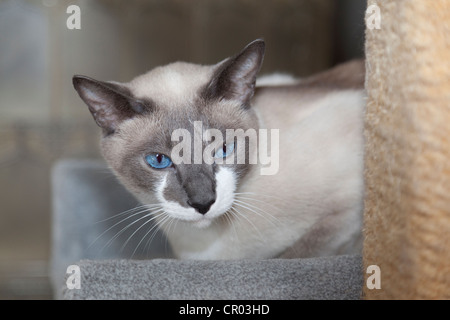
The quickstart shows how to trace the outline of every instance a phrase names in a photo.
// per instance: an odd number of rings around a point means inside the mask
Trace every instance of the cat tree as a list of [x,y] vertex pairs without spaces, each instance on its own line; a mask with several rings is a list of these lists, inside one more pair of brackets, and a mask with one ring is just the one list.
[[369,0],[368,5],[377,5],[381,16],[380,29],[366,30],[366,86],[368,97],[365,124],[366,150],[366,178],[364,266],[379,265],[381,272],[381,290],[370,290],[364,285],[365,299],[450,299],[450,45],[450,0],[420,1],[399,0],[385,1]]

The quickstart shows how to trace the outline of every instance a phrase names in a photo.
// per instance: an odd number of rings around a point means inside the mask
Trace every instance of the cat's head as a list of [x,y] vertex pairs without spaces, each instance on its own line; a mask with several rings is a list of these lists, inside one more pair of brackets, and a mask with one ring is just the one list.
[[[205,227],[232,207],[237,186],[251,169],[249,154],[253,152],[247,142],[241,143],[232,137],[227,140],[227,129],[258,129],[258,119],[249,104],[254,92],[256,77],[263,60],[265,45],[261,39],[249,44],[238,54],[211,66],[203,66],[179,62],[156,68],[128,83],[107,82],[99,81],[83,76],[74,76],[73,83],[82,100],[86,103],[96,122],[102,129],[101,149],[104,157],[123,184],[144,204],[151,205],[173,218],[191,222],[199,227]],[[240,151],[246,155],[245,164],[234,160]],[[180,155],[184,161],[174,159],[173,155]],[[213,140],[210,129],[217,129]],[[216,137],[222,133],[223,143]],[[175,147],[179,152],[173,153]]]

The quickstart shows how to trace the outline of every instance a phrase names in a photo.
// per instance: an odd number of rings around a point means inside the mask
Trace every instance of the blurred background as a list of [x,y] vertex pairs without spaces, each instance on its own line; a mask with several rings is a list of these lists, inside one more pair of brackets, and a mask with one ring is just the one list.
[[[213,64],[241,50],[248,42],[261,37],[266,41],[266,54],[262,73],[285,72],[298,76],[305,76],[328,68],[340,62],[363,56],[365,0],[191,0],[124,0],[0,0],[0,299],[51,299],[52,294],[48,276],[51,254],[51,168],[59,158],[99,158],[98,141],[100,131],[72,86],[71,79],[74,74],[82,74],[103,80],[128,81],[156,66],[179,60],[204,64]],[[81,30],[69,30],[65,24],[70,15],[66,11],[69,5],[78,5],[81,10]]]

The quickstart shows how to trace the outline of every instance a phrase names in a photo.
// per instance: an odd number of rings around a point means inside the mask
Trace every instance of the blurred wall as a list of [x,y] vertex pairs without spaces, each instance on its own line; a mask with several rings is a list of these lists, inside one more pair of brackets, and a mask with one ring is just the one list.
[[[49,256],[51,200],[49,177],[52,164],[59,158],[99,158],[98,144],[99,131],[86,108],[73,89],[71,82],[72,74],[82,74],[104,80],[128,81],[156,66],[179,60],[205,64],[215,63],[237,52],[249,42],[262,36],[266,41],[267,49],[262,73],[280,71],[302,76],[327,68],[336,61],[335,33],[337,20],[337,2],[333,0],[219,0],[215,1],[201,0],[131,0],[127,1],[109,0],[0,0],[0,274],[0,297],[47,297],[49,288],[45,283],[47,263]],[[81,30],[70,30],[66,28],[67,6],[77,4],[81,10]]]

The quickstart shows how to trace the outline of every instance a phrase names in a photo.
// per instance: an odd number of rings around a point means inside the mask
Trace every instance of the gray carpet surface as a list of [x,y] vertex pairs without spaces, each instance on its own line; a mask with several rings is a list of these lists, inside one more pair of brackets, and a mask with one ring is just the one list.
[[77,263],[81,272],[81,289],[69,289],[64,285],[62,292],[62,299],[183,299],[240,299],[244,300],[271,299],[289,300],[298,299],[360,299],[363,280],[361,256],[337,256],[305,259],[292,259],[213,261],[188,261],[168,259],[140,260],[106,260],[102,261],[82,260]]

